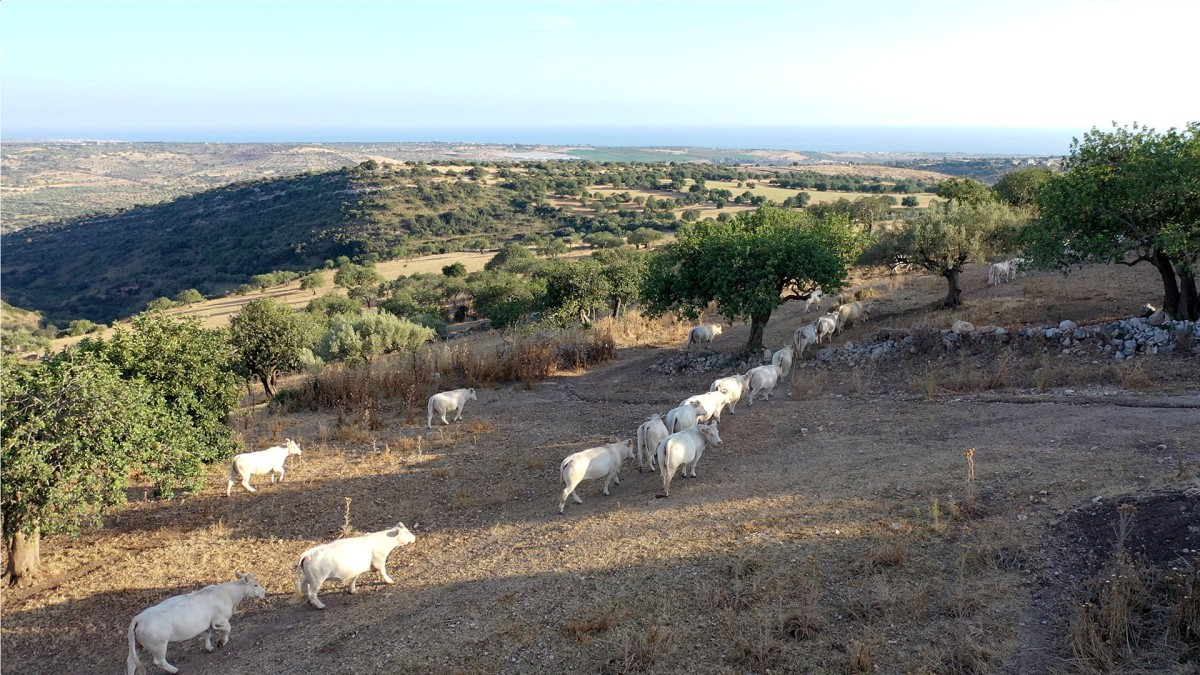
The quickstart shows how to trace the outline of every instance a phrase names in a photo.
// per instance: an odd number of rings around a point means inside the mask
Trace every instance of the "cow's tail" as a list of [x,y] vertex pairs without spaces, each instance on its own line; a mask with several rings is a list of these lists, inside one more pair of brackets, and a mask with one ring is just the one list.
[[127,675],[143,672],[142,666],[138,657],[137,648],[136,630],[139,620],[135,617],[131,623],[128,632],[129,654],[127,658]]
[[290,604],[299,604],[305,599],[306,595],[304,587],[305,579],[305,564],[307,561],[307,556],[303,556],[298,563],[296,567],[295,582],[295,590]]
[[671,479],[671,474],[667,452],[668,440],[665,438],[660,441],[655,451],[658,463],[664,490],[664,495],[669,495],[669,486]]
[[643,469],[643,465],[646,455],[645,424],[643,424],[638,427],[636,441],[637,439],[637,453],[639,470]]
[[564,460],[560,466],[560,473],[559,475],[561,483],[565,486],[568,482],[567,475],[567,471],[570,463],[569,458],[566,460]]
[[240,480],[241,476],[238,470],[237,460],[235,459],[231,461],[229,479],[230,483],[235,483]]

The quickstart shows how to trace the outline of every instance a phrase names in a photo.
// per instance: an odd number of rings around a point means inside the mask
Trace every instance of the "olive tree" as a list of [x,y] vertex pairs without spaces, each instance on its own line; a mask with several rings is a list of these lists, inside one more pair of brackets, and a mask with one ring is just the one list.
[[1021,230],[1029,220],[1029,211],[991,200],[965,201],[952,200],[944,203],[934,203],[899,229],[885,233],[863,259],[878,261],[902,260],[944,277],[948,281],[947,293],[942,303],[943,307],[959,307],[962,302],[961,274],[966,264],[972,262],[986,262],[989,256],[1011,250]]
[[775,308],[820,285],[827,293],[839,290],[845,283],[848,266],[864,245],[864,236],[852,227],[845,216],[816,217],[805,212],[764,208],[754,212],[746,212],[728,220],[687,223],[678,229],[676,241],[660,248],[650,259],[642,292],[645,307],[654,314],[673,310],[694,319],[714,300],[719,311],[730,320],[749,319],[752,327],[743,353],[761,353],[765,328]]

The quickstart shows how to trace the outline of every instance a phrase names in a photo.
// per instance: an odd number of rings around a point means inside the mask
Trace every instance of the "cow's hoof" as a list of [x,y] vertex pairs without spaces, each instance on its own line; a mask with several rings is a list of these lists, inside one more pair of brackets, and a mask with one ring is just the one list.
[[670,496],[666,494],[656,494],[654,498],[659,499],[667,498]]

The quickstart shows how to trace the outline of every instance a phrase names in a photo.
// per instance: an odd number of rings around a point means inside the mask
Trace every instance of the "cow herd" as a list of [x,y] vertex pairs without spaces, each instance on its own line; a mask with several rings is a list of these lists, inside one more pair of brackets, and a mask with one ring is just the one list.
[[[603,494],[608,495],[612,484],[620,484],[619,471],[624,461],[636,457],[639,469],[660,472],[664,497],[668,497],[675,474],[693,478],[705,450],[722,444],[717,426],[726,407],[732,414],[743,397],[750,406],[758,398],[768,401],[778,383],[791,372],[793,360],[802,356],[805,347],[866,313],[860,302],[848,303],[796,330],[793,344],[763,355],[767,364],[714,380],[706,392],[689,397],[664,414],[653,414],[636,430],[636,437],[591,448],[571,454],[560,463],[559,474],[563,487],[558,499],[558,510],[561,515],[569,498],[582,503],[576,491],[582,481],[603,479]],[[205,635],[205,649],[213,651],[213,633],[217,633],[216,647],[228,642],[232,612],[242,598],[265,598],[265,590],[252,574],[239,572],[235,581],[207,586],[191,593],[171,597],[139,613],[128,627],[128,675],[144,670],[138,655],[138,646],[151,653],[154,664],[173,674],[178,670],[166,660],[167,643]],[[295,603],[306,601],[319,610],[325,608],[317,594],[325,582],[344,582],[354,594],[358,577],[375,569],[386,584],[394,583],[386,571],[386,558],[395,547],[414,543],[415,537],[401,522],[388,529],[356,537],[344,538],[310,548],[301,554],[295,568]],[[238,455],[231,461],[226,497],[238,481],[251,493],[250,477],[269,474],[272,483],[283,480],[285,459],[302,454],[299,445],[288,438],[283,445]],[[475,389],[459,389],[430,396],[427,406],[427,427],[431,427],[435,415],[449,425],[448,414],[460,421],[466,401],[477,400]],[[695,327],[688,336],[688,345],[705,346],[722,333],[720,325]],[[821,304],[820,289],[810,295],[806,305]]]

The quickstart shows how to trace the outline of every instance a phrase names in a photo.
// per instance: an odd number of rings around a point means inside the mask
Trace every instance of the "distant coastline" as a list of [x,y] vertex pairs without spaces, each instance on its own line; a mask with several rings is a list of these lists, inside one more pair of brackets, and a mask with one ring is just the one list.
[[966,154],[997,156],[1059,156],[1067,154],[1072,138],[1081,135],[1087,129],[1035,129],[956,127],[809,126],[566,126],[558,127],[438,127],[335,129],[217,129],[107,130],[89,129],[59,130],[28,130],[3,134],[7,141],[83,140],[133,142],[294,143],[384,143],[412,142],[599,147],[692,147],[830,152]]

